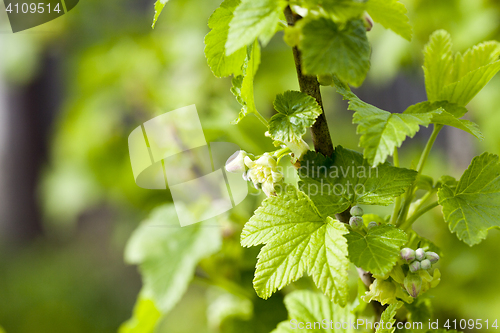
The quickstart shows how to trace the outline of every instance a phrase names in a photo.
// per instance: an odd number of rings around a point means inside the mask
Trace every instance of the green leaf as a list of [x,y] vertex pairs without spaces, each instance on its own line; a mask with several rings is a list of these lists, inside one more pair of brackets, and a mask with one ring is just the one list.
[[432,35],[424,50],[425,61],[424,66],[426,89],[429,101],[433,102],[443,100],[463,106],[467,105],[472,99],[493,77],[500,69],[500,43],[496,41],[485,42],[475,46],[466,51],[463,55],[459,53],[453,55],[451,50],[452,46],[450,34],[443,30],[439,30]]
[[439,101],[441,92],[445,85],[450,82],[453,63],[451,36],[444,30],[438,30],[431,35],[429,43],[424,47],[424,64],[425,84],[428,100],[431,102]]
[[282,0],[242,0],[234,12],[234,16],[229,25],[229,31],[227,41],[225,46],[226,50],[226,55],[230,55],[243,47],[252,44],[259,36],[263,41],[263,45],[267,43],[276,30],[281,16],[285,7],[287,6],[287,2]]
[[468,120],[458,119],[467,112],[467,109],[456,104],[445,101],[430,103],[432,102],[422,102],[411,106],[403,113],[408,114],[414,114],[431,113],[433,114],[431,122],[437,124],[451,126],[467,132],[479,139],[483,141],[484,137],[479,129],[478,125]]
[[348,86],[334,77],[334,82],[338,93],[342,94],[345,99],[349,99],[349,110],[355,111],[353,119],[354,123],[358,124],[357,133],[361,135],[359,145],[364,148],[364,156],[374,167],[386,161],[387,157],[393,154],[395,148],[401,146],[406,137],[413,137],[418,131],[420,126],[427,126],[432,122],[433,113],[422,113],[406,114],[392,113],[382,110],[359,99],[356,95],[352,93]]
[[[355,317],[351,312],[349,307],[342,307],[332,302],[321,293],[305,290],[298,290],[289,294],[285,297],[284,302],[289,314],[289,320],[281,322],[278,326],[272,333],[316,332],[341,333],[353,333],[356,331],[348,324],[347,328],[335,329],[335,323],[346,323],[355,322]],[[315,322],[324,323],[328,323],[326,329],[324,324],[323,328],[313,327],[306,327],[307,323],[313,326]],[[303,323],[304,327],[300,330],[298,322]],[[331,323],[334,323],[333,328],[331,327]]]
[[342,236],[348,232],[344,224],[330,218],[322,217],[310,199],[303,193],[289,186],[285,192],[275,197],[268,197],[243,229],[241,237],[241,244],[247,247],[262,244],[266,244],[259,253],[254,282],[254,288],[259,296],[266,299],[276,291],[297,280],[306,273],[311,276],[316,285],[329,297],[344,306],[348,297],[347,276],[348,263],[346,239]]
[[458,81],[444,87],[440,96],[442,100],[446,100],[461,105],[467,105],[472,99],[500,70],[500,61],[497,61],[481,67],[468,73]]
[[284,142],[294,142],[299,141],[306,132],[307,129],[313,125],[317,117],[322,113],[322,109],[314,98],[304,93],[296,91],[287,91],[283,94],[278,94],[274,102],[274,108],[278,113],[271,118],[269,122],[269,131],[273,139]]
[[362,15],[366,8],[366,0],[359,1],[355,0],[314,0],[308,2],[316,5],[321,7],[329,13],[332,17],[338,21],[345,22],[349,20],[354,18],[358,18]]
[[434,188],[434,181],[432,177],[427,176],[420,174],[417,178],[416,182],[415,184],[418,189],[421,189],[427,191],[432,191]]
[[419,297],[411,304],[405,304],[406,309],[410,312],[408,316],[409,321],[414,323],[417,322],[421,323],[428,322],[432,317],[432,307],[430,298]]
[[236,7],[240,4],[240,0],[225,0],[221,5],[211,16],[208,23],[209,26],[212,30],[205,36],[205,54],[208,64],[215,76],[220,77],[224,77],[229,76],[235,73],[241,72],[241,67],[245,60],[247,54],[245,46],[227,57],[225,45],[227,40],[229,28],[229,24],[233,17],[233,13]]
[[160,311],[156,307],[154,301],[141,297],[139,297],[133,311],[133,317],[126,322],[121,325],[118,332],[121,333],[153,333],[159,320],[161,316]]
[[337,146],[331,157],[326,157],[320,153],[308,152],[304,157],[298,172],[300,179],[299,188],[307,193],[321,213],[327,216],[334,216],[354,205],[364,204],[371,205],[389,205],[415,181],[418,172],[412,170],[394,167],[387,163],[380,165],[376,168],[371,168],[369,164],[360,153]]
[[408,238],[405,232],[390,225],[383,225],[369,229],[367,235],[362,235],[354,230],[345,236],[348,242],[349,258],[356,266],[379,276],[384,276],[390,272],[398,260],[401,247],[407,242]]
[[[402,302],[398,302],[388,306],[384,311],[381,316],[381,320],[384,324],[379,326],[376,331],[376,333],[392,333],[395,331],[396,327],[392,326],[396,321],[395,317],[398,309],[404,304]],[[388,328],[388,323],[391,323],[391,328]]]
[[393,30],[393,31],[409,41],[411,41],[412,35],[412,28],[409,23],[409,19],[407,15],[407,10],[404,4],[403,4],[397,0],[368,0],[366,9],[375,22],[379,23],[386,28]]
[[218,228],[206,227],[202,222],[192,226],[180,227],[175,208],[171,203],[155,209],[150,216],[132,235],[126,247],[125,258],[128,263],[138,265],[143,279],[143,286],[140,296],[153,301],[160,312],[164,314],[171,310],[185,292],[194,273],[195,268],[199,261],[217,251],[220,246],[220,234]]
[[451,232],[456,233],[458,238],[471,246],[479,243],[487,237],[488,229],[500,228],[500,207],[496,203],[500,202],[500,166],[499,157],[496,155],[485,153],[474,158],[471,164],[459,181],[455,190],[444,184],[438,191],[439,203],[442,207],[444,217],[449,226]]
[[233,88],[232,86],[231,91],[235,96],[237,100],[242,106],[242,108],[237,119],[231,123],[236,124],[249,114],[254,113],[254,114],[258,113],[255,106],[254,95],[254,78],[260,64],[260,60],[261,56],[259,42],[255,40],[254,44],[248,47],[245,61],[242,67],[242,75],[234,77],[232,80]]
[[168,1],[169,0],[157,0],[155,3],[155,13],[152,25],[153,30],[154,28],[158,18],[162,11],[165,5]]
[[362,21],[358,20],[350,21],[342,28],[330,19],[324,18],[319,18],[307,22],[302,29],[303,37],[299,46],[302,52],[303,69],[306,74],[336,74],[343,80],[348,82],[354,86],[358,86],[362,84],[370,67],[370,47],[366,35],[366,30]]
[[454,177],[446,175],[442,175],[438,180],[436,184],[436,188],[438,189],[444,185],[446,185],[450,188],[454,190],[456,187],[458,183],[458,182]]

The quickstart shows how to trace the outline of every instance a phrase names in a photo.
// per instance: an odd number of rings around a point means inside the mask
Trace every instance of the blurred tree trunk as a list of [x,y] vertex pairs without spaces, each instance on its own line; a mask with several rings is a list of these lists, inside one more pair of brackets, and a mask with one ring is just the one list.
[[31,240],[42,233],[41,218],[37,200],[37,186],[41,167],[46,158],[49,130],[54,115],[60,104],[60,95],[58,87],[57,68],[57,59],[46,55],[41,63],[39,74],[35,76],[31,82],[21,86],[10,85],[0,76],[0,241],[12,243],[20,243]]

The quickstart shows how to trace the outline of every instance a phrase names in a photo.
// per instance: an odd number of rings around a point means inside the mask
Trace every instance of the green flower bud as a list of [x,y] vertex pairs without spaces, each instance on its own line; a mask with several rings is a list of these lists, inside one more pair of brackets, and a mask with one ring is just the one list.
[[420,264],[421,264],[421,269],[426,270],[430,269],[432,265],[431,261],[427,259],[423,259],[425,260],[422,260]]
[[426,252],[426,259],[427,259],[432,263],[436,263],[440,258],[438,254],[434,252]]
[[410,263],[414,261],[416,257],[415,255],[415,251],[413,249],[407,248],[403,248],[400,253],[401,258],[408,263]]
[[378,226],[378,223],[374,221],[372,221],[368,224],[367,228],[370,229],[371,229]]
[[243,150],[239,150],[229,157],[229,158],[226,162],[225,169],[229,172],[234,173],[241,172],[245,172],[247,168],[244,161],[245,157],[247,157],[247,153]]
[[410,272],[414,273],[415,272],[416,272],[421,269],[421,263],[418,261],[413,261],[409,266]]
[[352,216],[349,221],[350,226],[354,229],[358,229],[362,227],[363,225],[363,219],[360,217],[356,216]]
[[362,208],[358,206],[353,206],[350,211],[350,214],[353,216],[363,216],[364,213]]
[[424,260],[426,258],[426,254],[425,251],[421,248],[420,248],[415,251],[416,257],[417,260],[420,261]]
[[406,277],[404,281],[404,285],[407,292],[414,298],[416,298],[419,294],[421,290],[422,286],[422,278],[417,274],[413,274],[409,273]]
[[328,86],[332,85],[333,82],[333,78],[331,74],[319,74],[321,75],[317,75],[318,82],[323,86]]

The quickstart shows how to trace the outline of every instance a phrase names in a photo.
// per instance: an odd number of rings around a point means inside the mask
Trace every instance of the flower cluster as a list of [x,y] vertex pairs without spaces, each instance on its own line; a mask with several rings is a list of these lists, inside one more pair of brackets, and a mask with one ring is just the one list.
[[423,249],[419,248],[415,251],[409,248],[403,248],[400,253],[401,258],[409,265],[410,272],[414,273],[415,272],[421,269],[424,270],[429,270],[432,266],[432,264],[436,263],[439,259],[439,255],[434,252],[427,252]]
[[239,172],[243,173],[243,178],[248,181],[251,181],[256,189],[262,189],[267,196],[275,196],[276,194],[275,185],[282,182],[283,178],[283,174],[278,169],[277,161],[274,156],[268,153],[262,155],[256,159],[251,155],[241,150],[231,156],[226,163],[226,170],[229,172]]
[[426,291],[432,287],[434,287],[439,283],[440,275],[439,270],[436,270],[432,277],[429,273],[430,268],[431,270],[433,264],[439,260],[439,255],[434,252],[427,252],[421,248],[415,250],[408,248],[401,249],[400,255],[402,260],[409,265],[409,271],[404,280],[404,284],[405,288],[410,295],[415,298],[422,292]]

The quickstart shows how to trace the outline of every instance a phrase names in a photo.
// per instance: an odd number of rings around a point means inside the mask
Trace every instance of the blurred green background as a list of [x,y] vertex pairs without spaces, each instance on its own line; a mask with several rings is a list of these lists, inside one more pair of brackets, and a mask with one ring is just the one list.
[[[215,79],[206,63],[203,51],[208,18],[219,4],[219,0],[172,0],[166,6],[155,29],[151,29],[154,2],[149,0],[82,0],[71,12],[56,20],[24,32],[12,34],[3,4],[0,4],[0,327],[8,333],[113,332],[130,317],[141,283],[136,267],[125,265],[123,258],[124,247],[131,233],[155,206],[171,201],[170,192],[141,189],[135,184],[129,160],[127,136],[135,127],[159,114],[196,103],[207,140],[234,142],[247,151],[261,153],[272,148],[271,141],[263,136],[265,129],[254,116],[246,118],[237,126],[228,125],[239,112],[239,106],[230,92],[230,79]],[[455,51],[462,51],[481,41],[500,38],[500,3],[496,0],[405,0],[415,35],[411,43],[376,25],[369,35],[373,48],[371,69],[367,81],[357,92],[362,99],[388,111],[401,112],[411,104],[425,100],[422,65],[422,48],[434,30],[444,28],[452,34]],[[434,303],[436,319],[500,319],[500,264],[500,232],[491,231],[487,240],[471,249],[451,235],[437,208],[416,223],[416,229],[436,243],[443,251],[441,285],[427,293]],[[223,322],[213,319],[214,289],[195,279],[183,299],[164,320],[159,332],[268,332],[287,316],[280,293],[266,302],[251,296],[250,310],[241,311]],[[470,104],[468,117],[480,125],[487,140],[478,142],[468,134],[449,128],[442,132],[425,173],[434,176],[448,174],[459,177],[475,155],[485,151],[500,154],[500,76],[497,76]],[[279,32],[262,52],[262,63],[256,78],[255,96],[258,109],[267,117],[271,117],[273,96],[287,89],[298,89],[291,51]],[[257,249],[243,249],[238,244],[239,230],[262,199],[251,195],[227,219],[229,235],[225,235],[223,249],[210,261],[246,290],[250,290]],[[350,113],[332,87],[322,87],[325,107],[334,143],[357,150],[357,138]],[[401,150],[404,165],[410,166],[429,134],[425,128]]]

